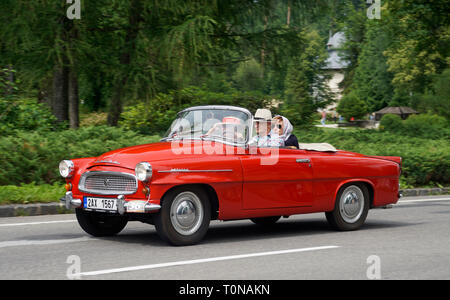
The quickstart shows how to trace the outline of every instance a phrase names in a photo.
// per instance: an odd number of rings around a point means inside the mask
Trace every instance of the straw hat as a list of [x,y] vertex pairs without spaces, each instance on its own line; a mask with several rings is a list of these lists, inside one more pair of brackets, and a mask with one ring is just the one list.
[[271,122],[272,120],[272,114],[270,110],[266,109],[258,109],[255,114],[254,119],[255,121],[264,122]]

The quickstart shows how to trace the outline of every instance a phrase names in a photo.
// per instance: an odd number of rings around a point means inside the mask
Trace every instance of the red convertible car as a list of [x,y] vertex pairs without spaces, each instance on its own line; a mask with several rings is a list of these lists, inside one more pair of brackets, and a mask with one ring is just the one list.
[[174,245],[188,245],[197,243],[205,236],[211,220],[230,220],[251,219],[255,224],[268,225],[277,222],[280,218],[298,214],[324,212],[330,225],[339,230],[356,230],[363,224],[370,209],[396,203],[399,198],[399,177],[401,173],[401,157],[370,156],[338,150],[327,144],[300,144],[300,149],[269,147],[258,147],[250,142],[255,134],[253,116],[247,109],[228,106],[198,106],[181,111],[161,142],[130,147],[109,152],[98,157],[65,160],[60,163],[60,173],[66,180],[67,194],[61,199],[68,208],[75,208],[78,222],[82,229],[93,236],[108,236],[118,234],[129,221],[139,221],[154,225],[161,238]]

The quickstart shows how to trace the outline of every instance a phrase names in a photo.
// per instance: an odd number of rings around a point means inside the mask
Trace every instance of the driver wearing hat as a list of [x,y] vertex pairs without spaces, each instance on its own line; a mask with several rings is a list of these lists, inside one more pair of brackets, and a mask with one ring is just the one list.
[[255,126],[256,134],[250,141],[250,143],[259,147],[267,147],[272,146],[271,143],[272,138],[270,133],[272,128],[272,114],[270,110],[266,109],[258,109],[254,117],[254,122]]

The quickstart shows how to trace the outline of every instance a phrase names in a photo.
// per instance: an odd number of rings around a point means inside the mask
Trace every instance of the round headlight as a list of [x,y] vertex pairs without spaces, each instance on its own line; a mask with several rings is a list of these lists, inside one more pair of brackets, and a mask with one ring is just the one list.
[[74,165],[72,161],[68,160],[64,160],[60,162],[59,167],[60,175],[64,178],[68,178],[72,176],[74,171]]
[[152,168],[150,164],[146,162],[140,162],[142,163],[138,163],[135,168],[135,172],[136,176],[139,181],[147,181],[151,179],[152,175]]

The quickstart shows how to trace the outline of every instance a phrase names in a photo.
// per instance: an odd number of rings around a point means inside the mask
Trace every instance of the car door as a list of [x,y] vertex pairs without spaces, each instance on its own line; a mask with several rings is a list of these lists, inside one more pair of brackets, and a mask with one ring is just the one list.
[[312,206],[313,202],[312,184],[313,176],[313,166],[310,158],[305,151],[294,149],[281,149],[275,148],[259,149],[255,150],[251,148],[248,154],[240,156],[243,170],[243,209],[262,209]]

